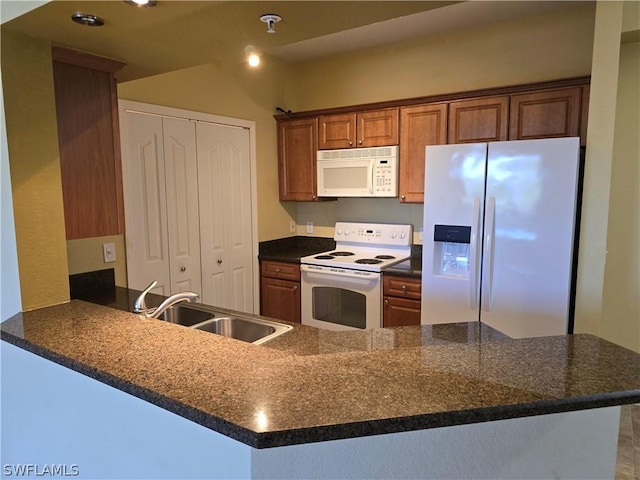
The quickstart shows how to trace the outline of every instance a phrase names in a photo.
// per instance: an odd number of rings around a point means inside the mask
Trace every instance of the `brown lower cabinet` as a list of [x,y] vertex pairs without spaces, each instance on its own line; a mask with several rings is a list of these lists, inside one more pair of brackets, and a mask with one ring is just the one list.
[[300,323],[301,319],[301,304],[300,271],[299,265],[291,263],[268,261],[261,261],[261,315],[292,322]]
[[416,278],[384,274],[383,277],[383,327],[387,327],[420,325],[421,319],[421,280]]

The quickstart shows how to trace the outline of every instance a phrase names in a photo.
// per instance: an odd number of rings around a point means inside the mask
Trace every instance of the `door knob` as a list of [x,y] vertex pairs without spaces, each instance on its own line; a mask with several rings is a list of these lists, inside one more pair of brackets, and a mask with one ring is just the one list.
[[217,262],[220,266],[222,263],[222,259],[218,259]]
[[180,269],[181,272],[185,272],[186,271],[186,267],[184,266],[183,265]]

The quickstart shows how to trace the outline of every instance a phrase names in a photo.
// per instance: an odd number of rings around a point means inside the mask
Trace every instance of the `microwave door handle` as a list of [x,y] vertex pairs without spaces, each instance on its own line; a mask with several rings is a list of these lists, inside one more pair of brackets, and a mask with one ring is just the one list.
[[374,193],[374,182],[375,166],[374,162],[370,162],[369,166],[370,170],[369,179],[369,192],[372,196]]

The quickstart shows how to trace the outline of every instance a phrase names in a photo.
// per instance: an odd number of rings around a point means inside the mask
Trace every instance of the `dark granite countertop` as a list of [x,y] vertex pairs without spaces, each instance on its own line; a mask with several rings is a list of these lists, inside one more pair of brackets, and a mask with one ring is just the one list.
[[299,263],[301,257],[334,249],[336,244],[333,238],[300,236],[294,236],[259,243],[259,259],[263,260],[282,261],[292,263]]
[[[159,406],[206,427],[257,448],[263,448],[472,423],[640,402],[640,355],[588,334],[513,340],[477,323],[406,327],[348,332],[329,332],[299,325],[272,341],[259,346],[74,299],[70,303],[17,314],[0,325],[3,340]],[[116,306],[128,304],[135,296],[125,289],[114,289],[102,302]]]

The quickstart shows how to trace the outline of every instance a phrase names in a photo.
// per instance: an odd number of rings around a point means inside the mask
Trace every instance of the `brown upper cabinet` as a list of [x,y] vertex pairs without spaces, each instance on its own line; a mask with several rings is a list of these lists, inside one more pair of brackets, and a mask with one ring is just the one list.
[[282,121],[278,122],[278,163],[279,185],[279,198],[283,201],[312,201],[317,199],[316,175],[317,127],[318,123],[317,118],[307,118],[305,119]]
[[405,107],[400,108],[400,139],[399,180],[399,198],[401,202],[424,202],[425,149],[427,145],[447,144],[447,103],[440,103]]
[[511,97],[510,114],[510,125],[509,140],[518,140],[578,136],[580,135],[580,120],[582,87],[571,88],[514,95]]
[[478,98],[451,102],[449,106],[448,137],[448,143],[453,144],[498,141],[508,140],[509,96],[500,96],[498,97]]
[[582,146],[586,145],[590,77],[580,77],[527,84],[382,102],[371,104],[278,115],[280,195],[281,200],[316,201],[316,150],[394,145],[399,144],[399,202],[424,202],[425,149],[427,145],[448,144],[579,136]]
[[360,147],[370,147],[394,145],[398,145],[398,108],[392,108],[365,112],[325,115],[319,116],[319,149],[334,149]]
[[54,83],[66,235],[67,240],[122,234],[125,228],[116,86],[114,74],[126,64],[120,62],[54,46],[52,50]]

